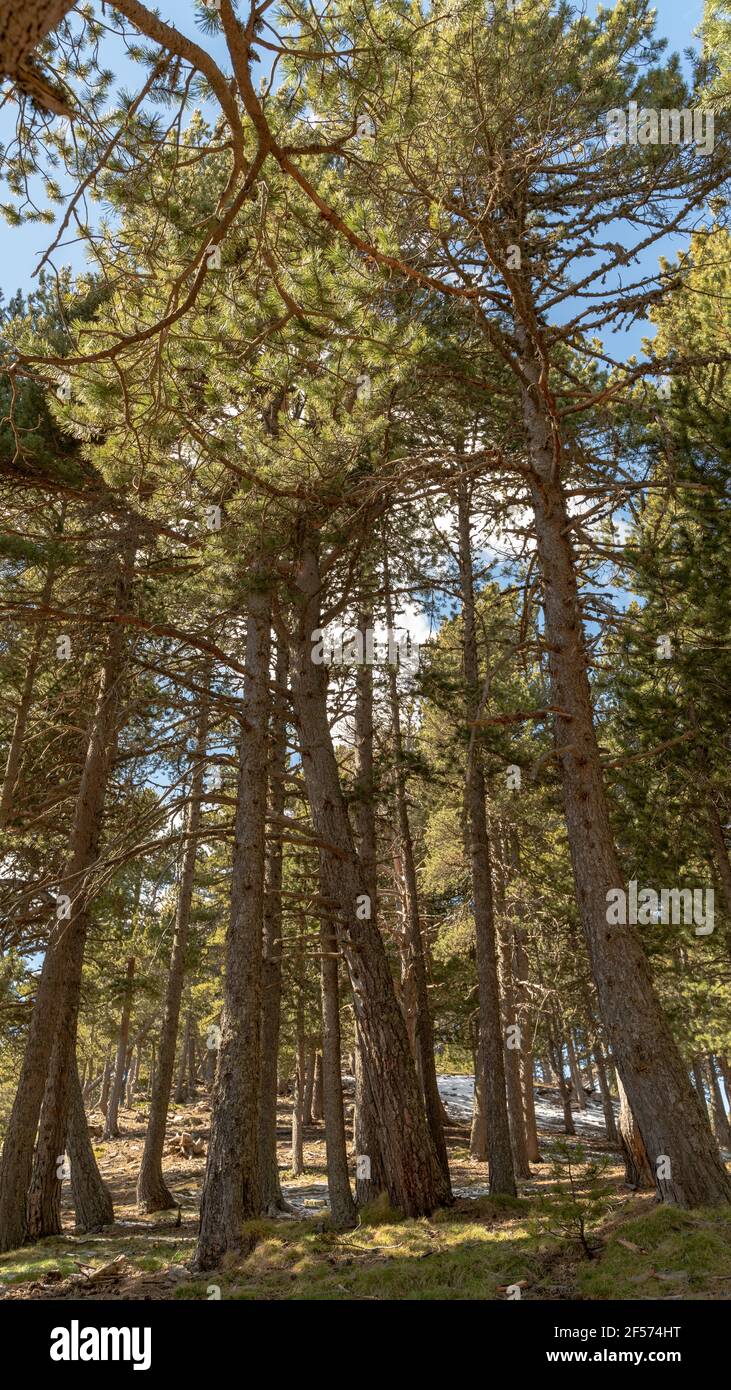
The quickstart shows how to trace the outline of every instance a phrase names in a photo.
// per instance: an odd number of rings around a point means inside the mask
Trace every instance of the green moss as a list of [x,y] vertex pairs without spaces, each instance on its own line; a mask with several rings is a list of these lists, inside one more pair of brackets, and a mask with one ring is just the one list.
[[613,1230],[599,1258],[579,1267],[577,1279],[579,1296],[584,1298],[639,1299],[657,1299],[680,1293],[685,1297],[726,1298],[731,1294],[731,1209],[727,1207],[687,1211],[661,1205]]

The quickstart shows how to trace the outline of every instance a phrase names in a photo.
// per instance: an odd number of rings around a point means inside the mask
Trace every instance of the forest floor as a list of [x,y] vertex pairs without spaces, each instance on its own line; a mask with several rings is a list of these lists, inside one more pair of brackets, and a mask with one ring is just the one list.
[[[205,1147],[210,1117],[207,1097],[172,1109],[165,1160],[166,1180],[180,1203],[180,1211],[142,1217],[136,1207],[135,1186],[146,1126],[146,1104],[120,1112],[120,1139],[95,1143],[99,1165],[114,1197],[116,1222],[95,1234],[75,1235],[69,1185],[64,1184],[64,1234],[0,1257],[0,1299],[156,1299],[333,1300],[506,1299],[509,1286],[519,1285],[522,1299],[726,1300],[731,1297],[731,1209],[686,1211],[656,1205],[653,1193],[635,1193],[623,1185],[623,1164],[605,1142],[601,1108],[593,1098],[576,1118],[577,1138],[568,1142],[584,1150],[578,1169],[579,1204],[587,1208],[589,1259],[566,1218],[565,1181],[556,1162],[564,1137],[557,1094],[541,1086],[536,1095],[542,1164],[533,1165],[531,1180],[521,1181],[517,1200],[487,1196],[485,1165],[469,1158],[471,1078],[446,1076],[439,1081],[450,1121],[447,1131],[455,1203],[426,1220],[403,1219],[380,1200],[362,1211],[357,1229],[340,1233],[328,1227],[324,1132],[321,1122],[305,1130],[305,1174],[295,1178],[288,1169],[290,1100],[280,1100],[278,1133],[281,1182],[291,1214],[246,1224],[247,1252],[206,1277],[191,1273],[205,1154],[185,1158],[173,1138],[184,1130]],[[586,1176],[586,1162],[606,1164],[600,1183],[604,1195],[592,1218],[588,1209],[598,1189]]]

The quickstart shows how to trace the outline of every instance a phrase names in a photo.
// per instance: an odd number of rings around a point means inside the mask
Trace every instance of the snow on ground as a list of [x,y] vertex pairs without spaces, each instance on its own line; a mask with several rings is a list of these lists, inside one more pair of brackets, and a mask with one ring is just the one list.
[[[440,1093],[448,1113],[455,1119],[465,1122],[471,1121],[474,1092],[474,1077],[470,1075],[439,1074],[437,1079]],[[600,1097],[587,1097],[587,1108],[582,1112],[576,1102],[572,1102],[572,1111],[577,1135],[584,1134],[596,1136],[604,1133],[604,1118]],[[540,1094],[538,1088],[534,1088],[536,1116],[539,1128],[563,1133],[563,1108],[557,1095],[555,1101],[551,1094]],[[541,1086],[540,1091],[549,1091]]]

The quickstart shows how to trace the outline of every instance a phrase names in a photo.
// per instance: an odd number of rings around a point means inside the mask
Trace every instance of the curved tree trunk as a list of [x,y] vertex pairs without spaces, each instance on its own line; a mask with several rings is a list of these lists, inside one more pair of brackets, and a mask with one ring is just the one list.
[[[26,1201],[32,1173],[34,1146],[52,1051],[60,1030],[69,1045],[75,1041],[75,1026],[91,898],[90,876],[97,858],[106,790],[114,752],[125,644],[122,624],[111,624],[75,810],[68,855],[58,888],[67,901],[52,928],[38,984],[16,1096],[5,1134],[0,1175],[0,1252],[20,1246],[27,1236]],[[115,612],[128,612],[135,551],[131,540],[124,545],[116,582]],[[57,1100],[59,1110],[67,1102],[63,1094]]]
[[538,553],[543,578],[544,632],[552,684],[556,756],[562,782],[565,814],[578,902],[606,1035],[653,1165],[661,1157],[666,1161],[656,1166],[660,1199],[685,1206],[730,1202],[731,1183],[652,984],[649,966],[638,934],[632,926],[608,922],[608,893],[625,887],[612,831],[594,722],[570,520],[560,477],[561,439],[556,432],[541,377],[542,367],[527,339],[521,365],[526,383],[522,390],[524,422],[531,464],[530,481]]
[[404,1023],[396,995],[383,941],[370,917],[361,915],[369,892],[355,848],[333,748],[327,709],[327,671],[312,661],[312,634],[320,630],[320,577],[316,551],[308,546],[301,556],[296,576],[300,597],[298,621],[292,644],[292,685],[300,731],[303,769],[314,826],[321,846],[325,849],[324,869],[327,897],[340,905],[337,921],[338,941],[348,967],[365,1066],[378,1116],[383,1159],[391,1202],[409,1216],[423,1215],[452,1200],[450,1190],[440,1165],[428,1127]]

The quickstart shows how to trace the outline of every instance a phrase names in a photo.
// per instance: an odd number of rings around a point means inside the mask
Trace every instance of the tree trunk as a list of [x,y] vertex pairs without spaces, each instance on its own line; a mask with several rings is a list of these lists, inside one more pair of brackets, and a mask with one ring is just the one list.
[[704,1111],[710,1123],[710,1118],[705,1090],[705,1080],[703,1070],[703,1062],[700,1054],[695,1054],[692,1059],[691,1064],[691,1072],[697,1095]]
[[187,1067],[191,1022],[191,1012],[189,1008],[186,1012],[184,1028],[179,1050],[177,1078],[174,1099],[176,1105],[184,1104],[188,1100],[187,1081]]
[[[27,1235],[26,1200],[32,1172],[34,1144],[53,1046],[63,1046],[69,1059],[75,1042],[83,956],[91,903],[91,872],[97,858],[105,796],[114,750],[124,652],[124,634],[122,624],[112,624],[75,808],[67,861],[59,884],[64,913],[59,910],[51,930],[35,998],[16,1096],[5,1134],[0,1175],[0,1252],[21,1246]],[[134,548],[126,542],[117,575],[114,611],[124,613],[129,609]],[[65,1083],[56,1096],[56,1107],[63,1116],[69,1098]],[[61,1078],[68,1078],[69,1066],[60,1068]]]
[[587,1107],[587,1102],[583,1087],[583,1081],[578,1063],[571,1029],[566,1029],[566,1048],[569,1070],[577,1100],[580,1110],[584,1111]]
[[230,922],[227,934],[223,1024],[212,1108],[211,1129],[201,1207],[201,1219],[196,1261],[200,1269],[215,1268],[227,1250],[241,1250],[242,1222],[261,1212],[261,1181],[259,1165],[259,1118],[263,925],[268,756],[270,631],[271,598],[255,581],[248,600],[244,695],[246,725],[241,734]]
[[291,1128],[291,1169],[294,1176],[301,1176],[304,1171],[304,1155],[303,1151],[306,1057],[305,1017],[303,981],[304,969],[304,955],[300,944],[298,951],[296,1030],[295,1070]]
[[118,1112],[124,1088],[132,1004],[135,967],[135,958],[129,958],[127,965],[127,972],[118,1039],[115,1069],[107,1111],[103,1139],[119,1137]]
[[543,579],[544,631],[551,677],[556,756],[562,782],[566,822],[579,908],[606,1033],[632,1109],[658,1177],[658,1196],[685,1207],[731,1201],[731,1184],[652,984],[647,959],[635,928],[608,922],[608,893],[624,886],[610,822],[599,749],[595,730],[570,522],[560,476],[561,441],[555,430],[535,349],[526,346],[521,363],[527,384],[522,389],[523,415],[532,470],[530,480],[538,553]]
[[643,1138],[630,1108],[627,1093],[618,1075],[618,1084],[620,1103],[619,1125],[620,1139],[625,1161],[625,1182],[631,1187],[637,1189],[651,1188],[656,1184]]
[[[28,656],[27,666],[9,745],[0,798],[0,829],[4,828],[13,817],[14,795],[20,769],[26,729],[32,704],[35,679],[45,635],[47,630],[44,624],[39,622],[36,627]],[[40,598],[41,611],[49,606],[54,582],[54,570],[49,569]]]
[[597,1037],[594,1047],[594,1056],[603,1108],[607,1140],[611,1144],[619,1144],[619,1138],[613,1104],[609,1087],[603,1051],[600,1039]]
[[71,1069],[69,1103],[69,1120],[67,1146],[70,1163],[71,1184],[76,1215],[76,1230],[82,1232],[96,1231],[115,1221],[111,1194],[100,1174],[90,1137],[77,1069],[74,1065]]
[[[355,751],[356,773],[352,809],[360,863],[371,906],[371,920],[377,929],[378,919],[377,848],[374,771],[373,676],[371,665],[363,662],[356,670],[355,735]],[[379,1137],[378,1117],[364,1065],[356,1010],[355,1015],[356,1043],[354,1061],[355,1095],[354,1099],[353,1140],[355,1156],[369,1159],[367,1164],[356,1165],[356,1200],[359,1207],[373,1201],[386,1186]],[[367,604],[359,612],[358,625],[364,644],[373,625],[373,612]]]
[[[323,1056],[321,1051],[318,1051],[316,1056],[315,1065],[315,1071],[312,1104],[312,1110],[313,1122],[324,1121],[323,1077]],[[337,1064],[340,1066],[340,1059]]]
[[309,1044],[306,1050],[305,1081],[303,1100],[303,1126],[309,1126],[313,1125],[312,1104],[314,1091],[315,1071],[317,1051],[315,1045]]
[[107,1114],[111,1082],[112,1066],[111,1058],[108,1053],[105,1061],[100,1094],[99,1107],[105,1119]]
[[708,1053],[707,1058],[707,1063],[711,1086],[711,1091],[713,1114],[713,1128],[718,1144],[725,1150],[731,1149],[731,1129],[724,1104],[713,1054]]
[[487,1128],[487,1121],[485,1101],[484,1070],[481,1045],[478,1041],[475,1057],[475,1071],[473,1105],[469,1148],[470,1156],[477,1161],[487,1161],[488,1157]]
[[508,924],[504,923],[498,934],[499,960],[503,1008],[503,1029],[505,1040],[504,1056],[509,1123],[515,1176],[529,1179],[531,1175],[529,1163],[521,1078],[522,1033],[516,1032],[517,1025],[512,965],[512,935]]
[[[417,1067],[428,1122],[437,1156],[448,1186],[450,1181],[448,1155],[442,1119],[442,1106],[437,1082],[433,1026],[429,1002],[425,955],[420,916],[415,858],[407,802],[407,788],[399,695],[396,664],[389,663],[387,671],[394,759],[394,786],[399,834],[401,870],[404,898],[404,931],[408,962],[405,976],[413,981],[415,1011],[414,1026],[414,1042]],[[383,564],[385,613],[387,630],[392,633],[395,626],[387,553],[384,548]]]
[[384,944],[370,916],[371,906],[366,882],[357,857],[335,759],[327,712],[327,671],[312,661],[313,634],[320,630],[319,597],[322,588],[315,549],[305,548],[295,577],[301,597],[299,618],[292,648],[293,690],[300,732],[303,769],[315,831],[325,851],[324,871],[328,898],[339,905],[336,934],[349,971],[363,1055],[373,1101],[377,1108],[383,1157],[389,1193],[393,1205],[412,1217],[427,1214],[452,1199],[427,1124],[403,1018],[398,1004]]
[[320,926],[321,964],[322,1047],[321,1068],[327,1163],[327,1177],[331,1219],[334,1226],[341,1229],[356,1225],[356,1210],[350,1186],[348,1171],[341,1072],[341,1051],[338,972],[339,958],[336,938],[329,919],[323,915]]
[[287,768],[287,646],[280,641],[277,645],[275,676],[276,687],[271,714],[269,804],[273,830],[267,844],[263,922],[262,967],[261,1059],[259,1113],[259,1159],[262,1194],[262,1211],[270,1214],[286,1209],[280,1185],[277,1145],[278,1066],[282,986],[282,834],[279,828],[286,804],[285,779]]
[[164,1180],[162,1162],[174,1067],[194,883],[205,774],[209,707],[210,666],[206,664],[204,677],[205,687],[197,720],[195,750],[192,762],[190,791],[186,809],[183,849],[172,946],[147,1130],[137,1185],[137,1201],[141,1211],[150,1212],[175,1208],[176,1203]]
[[[476,945],[480,1050],[487,1122],[487,1139],[490,1192],[516,1195],[516,1189],[507,1105],[493,901],[491,850],[487,827],[485,782],[478,740],[470,740],[466,781],[466,802],[468,814]],[[470,529],[470,504],[467,484],[461,483],[458,491],[460,579],[463,623],[463,656],[467,721],[475,719],[479,703],[479,680]]]

